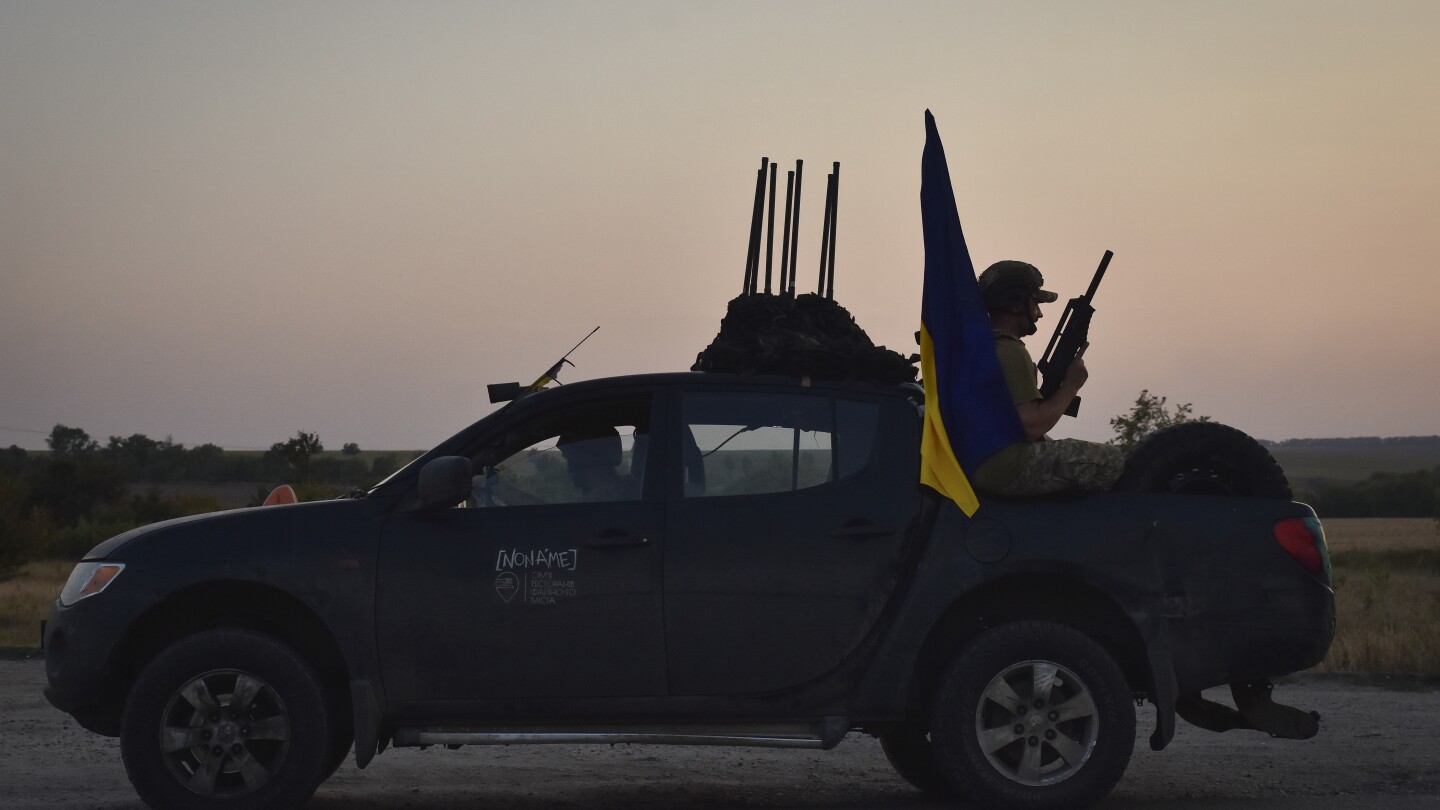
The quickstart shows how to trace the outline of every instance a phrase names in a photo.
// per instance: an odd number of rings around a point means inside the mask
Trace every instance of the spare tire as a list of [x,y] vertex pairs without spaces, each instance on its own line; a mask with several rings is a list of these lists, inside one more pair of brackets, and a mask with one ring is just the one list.
[[1141,440],[1127,457],[1124,472],[1114,488],[1118,491],[1246,496],[1290,500],[1294,497],[1284,472],[1268,451],[1257,441],[1241,431],[1217,422],[1184,422],[1158,431]]

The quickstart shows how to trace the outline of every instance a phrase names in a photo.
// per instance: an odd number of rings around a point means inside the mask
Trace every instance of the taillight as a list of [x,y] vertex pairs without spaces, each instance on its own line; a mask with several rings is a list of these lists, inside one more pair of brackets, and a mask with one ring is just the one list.
[[1327,571],[1328,566],[1323,541],[1324,536],[1318,520],[1314,518],[1293,518],[1276,522],[1273,531],[1276,540],[1299,564],[1316,577],[1328,580]]

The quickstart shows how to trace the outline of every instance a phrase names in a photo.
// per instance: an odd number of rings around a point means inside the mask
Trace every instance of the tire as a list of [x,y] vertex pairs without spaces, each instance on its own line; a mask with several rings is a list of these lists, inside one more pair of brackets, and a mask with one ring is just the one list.
[[1260,443],[1239,430],[1215,422],[1186,422],[1156,432],[1141,440],[1128,455],[1124,472],[1113,489],[1120,491],[1244,496],[1288,500],[1294,497],[1283,470]]
[[978,807],[1032,810],[1087,807],[1105,797],[1123,774],[1134,748],[1135,716],[1130,689],[1118,666],[1098,643],[1072,628],[1050,622],[1028,621],[1000,625],[981,634],[961,651],[942,680],[933,703],[930,738],[939,767],[956,792]]
[[349,756],[353,745],[353,736],[347,732],[338,734],[332,738],[332,744],[330,756],[323,771],[324,775],[321,782],[327,780],[337,772]]
[[881,745],[887,759],[897,773],[909,784],[931,797],[945,799],[954,799],[957,795],[953,787],[947,780],[937,761],[929,738],[922,732],[909,728],[901,728],[881,736]]
[[335,750],[327,696],[315,671],[293,650],[269,636],[246,630],[211,630],[184,638],[160,653],[139,675],[126,702],[121,727],[121,752],[129,778],[142,800],[154,810],[251,810],[298,807],[308,799],[325,776]]

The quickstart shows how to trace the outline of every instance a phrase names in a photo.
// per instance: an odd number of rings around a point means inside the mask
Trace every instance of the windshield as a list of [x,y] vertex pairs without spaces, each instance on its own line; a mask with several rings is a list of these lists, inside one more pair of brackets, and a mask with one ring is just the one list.
[[379,489],[411,468],[416,462],[425,457],[429,453],[421,453],[404,464],[398,469],[380,481],[373,485],[367,490],[365,490],[366,494],[372,493]]
[[367,495],[375,493],[394,481],[417,474],[420,466],[434,458],[447,455],[466,455],[464,449],[474,443],[475,434],[494,418],[510,409],[516,402],[509,402],[497,410],[489,414],[427,451],[415,457],[391,474],[368,489]]

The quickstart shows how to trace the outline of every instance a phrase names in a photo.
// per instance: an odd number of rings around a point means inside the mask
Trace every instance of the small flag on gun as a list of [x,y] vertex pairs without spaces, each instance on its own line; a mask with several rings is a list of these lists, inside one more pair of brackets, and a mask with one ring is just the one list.
[[925,253],[925,270],[922,306],[921,357],[926,403],[921,452],[921,482],[954,501],[970,517],[980,506],[966,471],[973,472],[986,457],[1008,445],[1026,439],[998,362],[990,325],[960,224],[944,151],[932,114],[927,109],[925,118],[927,135],[922,160],[921,200]]
[[558,376],[564,365],[574,365],[567,360],[569,356],[593,335],[601,327],[597,326],[589,333],[558,361],[526,388],[527,391],[538,391],[544,389],[551,381],[558,382]]
[[557,380],[559,373],[564,365],[570,364],[568,360],[563,358],[528,386],[527,390],[534,391],[538,391],[545,388],[551,382]]

